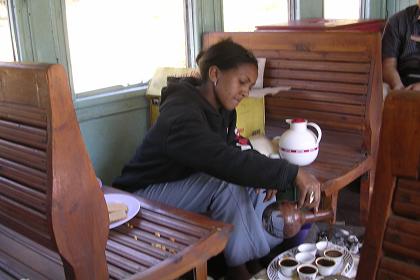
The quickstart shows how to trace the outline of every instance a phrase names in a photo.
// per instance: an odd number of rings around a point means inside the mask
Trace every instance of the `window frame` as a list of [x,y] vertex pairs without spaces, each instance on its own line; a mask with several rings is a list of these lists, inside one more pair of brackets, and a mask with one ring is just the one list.
[[[77,93],[74,91],[72,71],[69,42],[68,38],[65,0],[60,0],[62,8],[63,30],[64,28],[66,54],[68,63],[67,64],[70,85],[72,92],[73,98],[76,102],[78,101],[83,102],[97,98],[101,98],[114,97],[120,95],[129,95],[142,93],[144,94],[148,85],[147,81],[127,86],[123,86],[119,85],[82,92]],[[191,10],[194,6],[192,4],[193,0],[183,0],[184,12],[184,20],[186,36],[186,53],[185,55],[187,63],[187,67],[191,65],[191,56],[187,54],[195,51],[193,28],[192,30],[188,25],[191,20],[190,18],[193,14]]]
[[[74,101],[92,100],[96,97],[102,98],[119,95],[144,94],[148,83],[139,84],[121,88],[100,89],[76,95],[73,91],[73,80],[70,62],[66,23],[65,0],[49,0],[34,4],[35,1],[19,0],[7,0],[12,34],[13,35],[17,61],[24,61],[54,63],[60,63],[64,65],[68,73]],[[188,66],[194,66],[195,58],[201,48],[201,36],[204,32],[215,31],[223,31],[222,0],[184,0],[186,14],[187,56]],[[291,20],[299,18],[299,7],[304,0],[289,0],[289,14]],[[362,0],[362,9],[367,17],[370,6],[376,7],[375,1],[367,0]]]

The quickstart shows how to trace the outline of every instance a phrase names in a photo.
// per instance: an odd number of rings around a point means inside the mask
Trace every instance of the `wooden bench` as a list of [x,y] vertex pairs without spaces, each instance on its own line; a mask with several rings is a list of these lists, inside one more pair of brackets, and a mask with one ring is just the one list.
[[304,168],[321,180],[324,196],[322,202],[324,208],[333,208],[335,222],[338,193],[343,188],[361,176],[360,207],[362,220],[366,221],[370,194],[372,193],[382,106],[382,84],[380,42],[380,34],[363,32],[287,32],[280,32],[209,33],[204,35],[203,46],[207,47],[223,38],[230,37],[235,41],[252,50],[257,57],[265,57],[267,60],[264,73],[264,87],[291,86],[292,90],[265,97],[265,125],[266,135],[271,138],[280,134],[289,127],[284,120],[290,118],[304,118],[319,125],[323,133],[318,157],[315,162]]
[[375,188],[381,189],[373,193],[369,217],[359,264],[357,279],[362,280],[385,279],[420,279],[420,150],[420,92],[392,91],[386,99],[385,103],[377,168],[377,174],[375,180]]
[[193,269],[197,279],[206,279],[207,271],[206,260],[223,250],[233,226],[211,220],[206,217],[139,198],[141,210],[133,220],[110,231],[108,215],[103,192],[99,187],[79,129],[64,69],[61,65],[0,63],[0,279],[173,279]]

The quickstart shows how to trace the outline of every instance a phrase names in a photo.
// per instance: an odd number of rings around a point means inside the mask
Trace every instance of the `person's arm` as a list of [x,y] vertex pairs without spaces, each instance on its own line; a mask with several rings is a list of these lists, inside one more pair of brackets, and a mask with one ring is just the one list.
[[[405,88],[408,90],[420,91],[420,82],[416,83],[411,84]],[[411,35],[411,40],[416,41],[414,42],[420,43],[420,35]]]
[[411,84],[405,88],[407,90],[420,91],[420,82],[415,83]]
[[416,42],[419,42],[420,44],[420,35],[411,35],[410,39],[411,37],[411,41],[412,40]]
[[382,63],[383,81],[389,85],[391,89],[395,90],[404,89],[404,87],[397,69],[397,59],[393,57],[388,57],[383,59]]
[[242,151],[232,146],[227,145],[225,137],[210,129],[200,112],[192,110],[188,114],[184,114],[171,123],[169,135],[165,143],[166,153],[167,157],[177,162],[198,172],[204,172],[214,177],[240,185],[250,187],[283,190],[292,186],[298,171],[298,167],[281,159],[271,159],[253,150]]

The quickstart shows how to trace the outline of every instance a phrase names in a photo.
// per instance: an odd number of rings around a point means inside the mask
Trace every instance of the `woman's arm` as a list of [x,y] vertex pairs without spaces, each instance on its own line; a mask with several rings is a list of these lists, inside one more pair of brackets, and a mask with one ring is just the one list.
[[176,162],[199,172],[204,172],[213,176],[239,185],[260,188],[283,190],[292,185],[298,170],[297,166],[280,159],[271,159],[253,150],[242,151],[226,143],[226,134],[223,136],[219,133],[212,131],[200,115],[190,111],[190,114],[182,116],[172,123],[171,128],[165,146],[167,156]]

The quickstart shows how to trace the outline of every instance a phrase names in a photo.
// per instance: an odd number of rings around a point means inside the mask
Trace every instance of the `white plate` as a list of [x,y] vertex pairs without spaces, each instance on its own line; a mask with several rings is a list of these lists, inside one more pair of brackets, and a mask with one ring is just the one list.
[[[279,270],[278,264],[278,260],[286,256],[294,257],[297,252],[298,254],[297,246],[280,254],[271,261],[267,269],[267,275],[270,280],[296,280],[300,278],[297,275],[293,277],[287,277],[282,274]],[[330,247],[340,250],[344,253],[343,258],[342,264],[336,270],[335,274],[339,273],[345,268],[341,275],[349,277],[353,268],[354,264],[354,260],[350,253],[346,248],[334,244]],[[316,280],[324,279],[322,276],[317,276]]]
[[131,219],[139,212],[140,208],[140,202],[133,196],[125,194],[105,194],[105,199],[107,203],[125,203],[128,207],[127,218],[117,221],[113,223],[110,223],[109,228],[111,229],[121,225],[125,223]]

